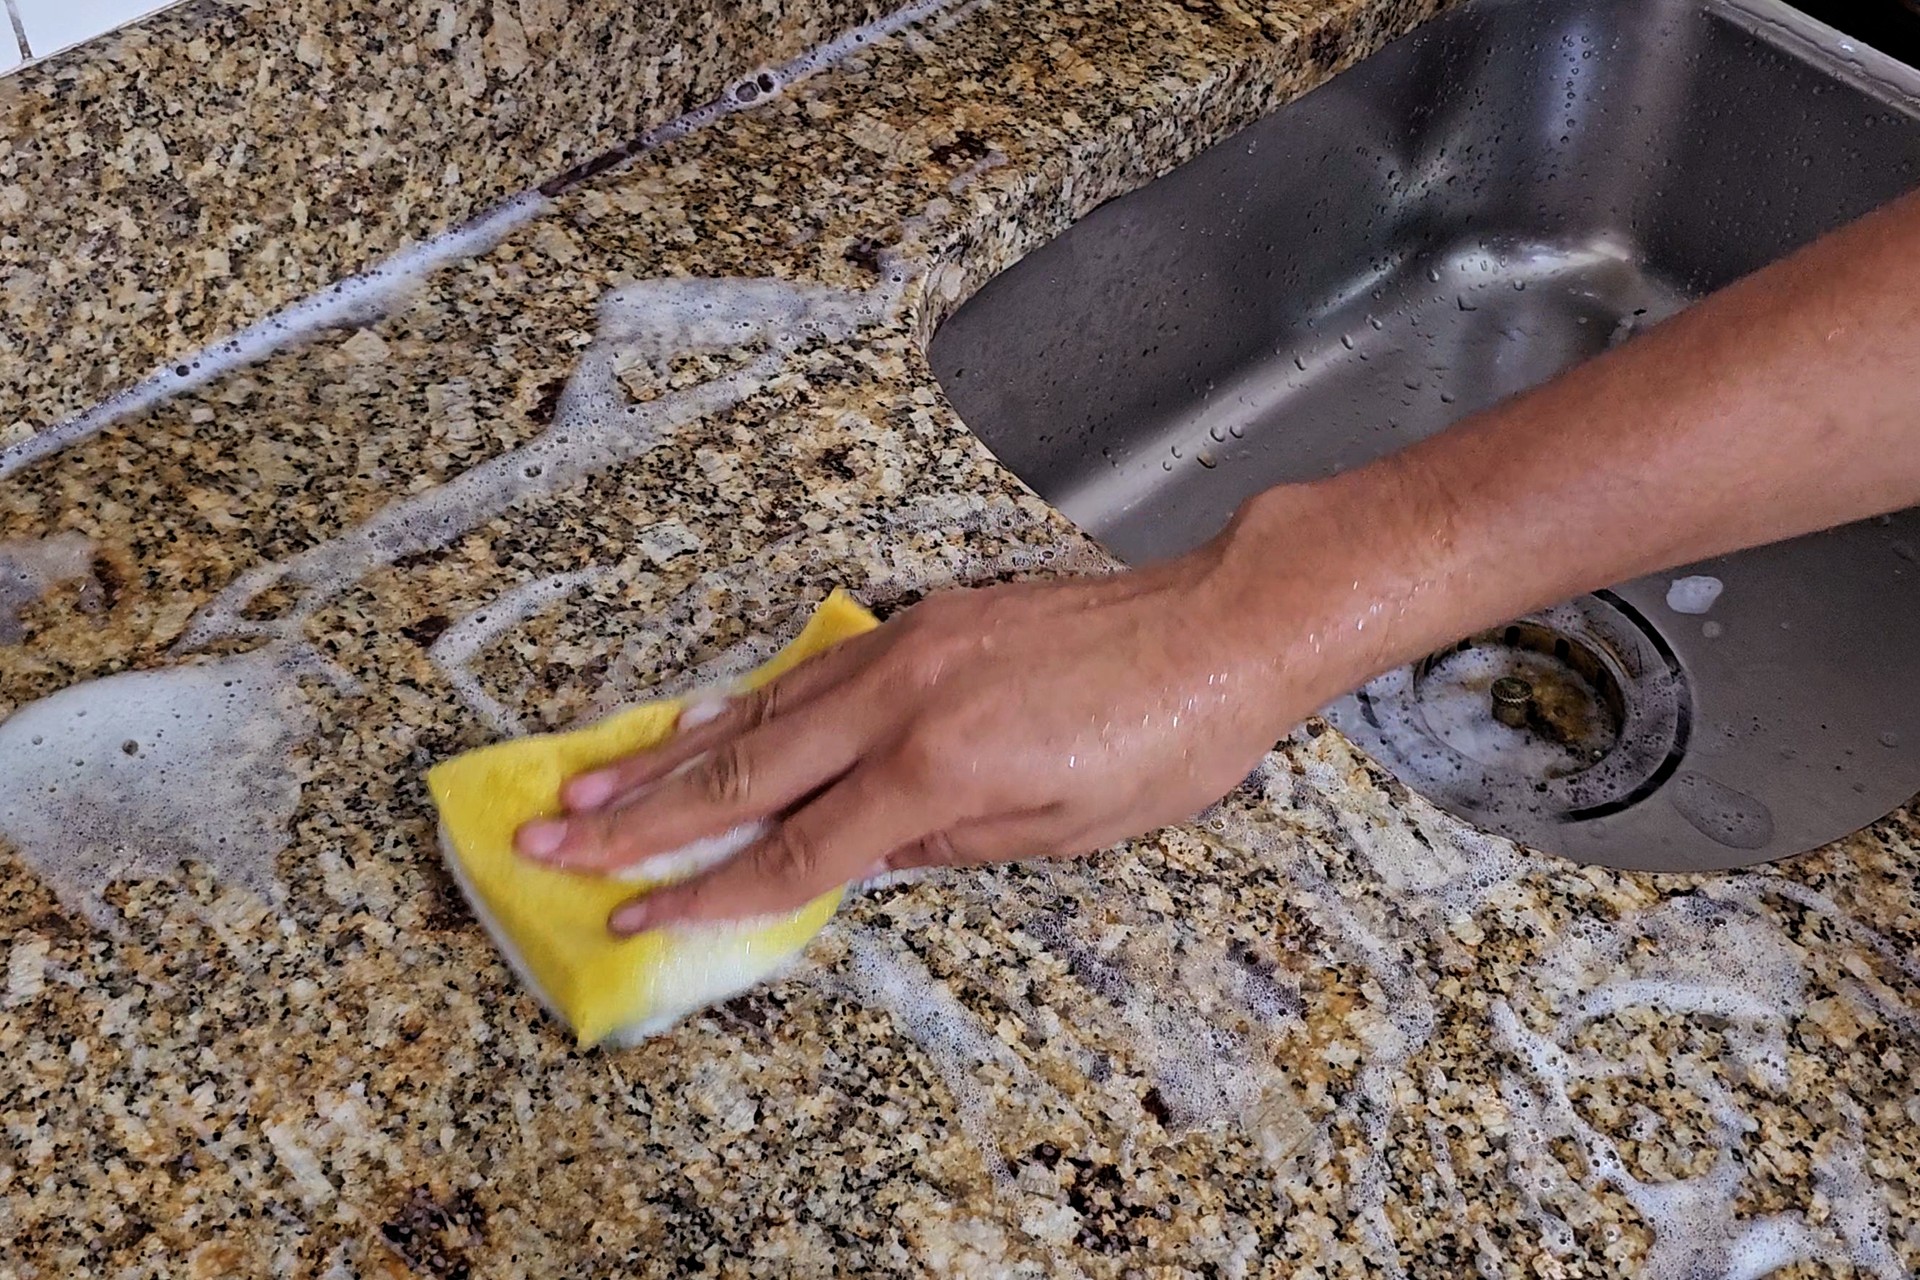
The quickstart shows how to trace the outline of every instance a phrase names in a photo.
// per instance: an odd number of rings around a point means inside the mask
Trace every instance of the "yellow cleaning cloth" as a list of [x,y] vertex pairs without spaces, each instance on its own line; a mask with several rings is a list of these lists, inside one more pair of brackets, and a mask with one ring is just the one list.
[[[670,737],[686,698],[638,705],[577,731],[502,742],[443,762],[427,773],[428,786],[439,813],[446,861],[473,909],[520,976],[550,1010],[567,1022],[583,1048],[609,1038],[626,1044],[658,1031],[692,1010],[732,995],[761,980],[802,949],[836,909],[843,892],[836,889],[788,916],[741,925],[652,933],[618,940],[606,929],[609,912],[653,882],[560,871],[523,858],[513,848],[514,833],[528,819],[560,813],[559,792],[565,779]],[[769,662],[742,679],[741,688],[756,688],[813,655],[877,625],[875,619],[847,594],[835,590],[819,607],[799,636]]]

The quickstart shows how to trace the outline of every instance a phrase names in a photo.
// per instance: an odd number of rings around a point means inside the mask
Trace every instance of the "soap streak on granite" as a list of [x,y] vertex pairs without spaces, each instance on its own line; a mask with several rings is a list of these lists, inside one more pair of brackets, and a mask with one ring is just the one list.
[[128,387],[150,372],[404,247],[456,227],[505,200],[732,90],[738,81],[886,12],[886,0],[672,0],[636,6],[587,5],[576,0],[441,0],[429,7],[389,2],[190,0],[0,79],[0,445],[14,443]]
[[[831,584],[894,608],[939,584],[1109,568],[1099,553],[996,466],[945,405],[920,353],[926,332],[979,282],[1107,196],[1135,186],[1422,17],[1424,6],[1361,0],[1134,7],[999,1],[931,38],[917,34],[572,194],[478,261],[425,282],[409,308],[182,396],[14,478],[0,494],[0,539],[86,538],[103,589],[90,614],[70,582],[20,610],[26,643],[0,649],[0,708],[120,671],[232,660],[259,642],[308,645],[328,675],[299,683],[312,723],[273,906],[205,859],[112,885],[101,897],[132,937],[117,941],[63,908],[18,851],[5,871],[6,994],[0,997],[0,1224],[26,1274],[834,1274],[1629,1274],[1682,1248],[1706,1275],[1732,1266],[1745,1229],[1656,1235],[1645,1186],[1690,1196],[1810,1257],[1790,1277],[1920,1264],[1920,1116],[1914,1113],[1920,903],[1911,812],[1782,869],[1690,879],[1619,875],[1531,857],[1451,821],[1313,725],[1208,819],[1081,865],[1006,867],[869,891],[820,937],[808,971],[628,1052],[579,1055],[514,984],[438,868],[421,770],[492,733],[461,699],[486,698],[530,729],[560,727],[651,689],[741,669]],[[632,407],[727,383],[725,402],[506,510],[490,505],[391,556],[334,557],[393,509],[552,433],[569,379],[602,357]],[[638,281],[765,279],[887,300],[840,332],[798,341],[748,390],[762,347],[675,346],[638,327],[608,345],[599,304]],[[1766,1008],[1672,1009],[1675,979],[1710,988],[1717,945],[1733,956],[1788,956],[1798,974]],[[568,587],[460,657],[460,687],[435,663],[434,646],[539,581]]]

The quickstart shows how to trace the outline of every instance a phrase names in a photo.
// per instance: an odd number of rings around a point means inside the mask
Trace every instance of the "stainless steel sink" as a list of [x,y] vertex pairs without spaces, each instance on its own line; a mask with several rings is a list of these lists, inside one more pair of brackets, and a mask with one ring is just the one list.
[[[1104,206],[985,286],[934,335],[931,360],[959,414],[1012,470],[1125,560],[1177,554],[1213,534],[1244,498],[1274,483],[1324,476],[1399,448],[1601,350],[1920,182],[1920,75],[1770,0],[1471,0],[1158,181]],[[1872,822],[1920,791],[1920,510],[1616,586],[1494,631],[1378,680],[1328,710],[1339,727],[1437,802],[1481,824],[1580,859],[1631,867],[1702,868],[1760,862],[1812,848]]]

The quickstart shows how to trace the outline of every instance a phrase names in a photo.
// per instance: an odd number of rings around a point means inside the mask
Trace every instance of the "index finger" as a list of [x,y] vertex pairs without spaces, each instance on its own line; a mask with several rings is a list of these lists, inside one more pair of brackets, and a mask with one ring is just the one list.
[[930,795],[904,784],[898,773],[867,762],[782,821],[737,856],[693,878],[652,891],[617,908],[608,921],[613,933],[627,935],[670,925],[690,925],[774,915],[796,910],[820,895],[859,876],[888,853],[945,827],[949,817]]
[[677,732],[656,747],[636,752],[609,765],[574,776],[562,788],[561,801],[569,811],[582,812],[613,804],[663,779],[692,760],[778,716],[791,714],[839,685],[868,660],[879,635],[878,629],[849,639],[805,661],[761,687],[724,698],[716,714],[707,710],[713,703],[697,696],[683,709]]

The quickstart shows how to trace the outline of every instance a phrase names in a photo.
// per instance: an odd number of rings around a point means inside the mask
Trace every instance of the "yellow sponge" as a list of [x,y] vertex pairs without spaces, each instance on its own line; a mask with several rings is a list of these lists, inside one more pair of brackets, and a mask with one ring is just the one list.
[[[522,858],[513,848],[514,833],[528,819],[560,812],[559,789],[567,778],[668,738],[686,700],[674,698],[636,706],[580,730],[508,741],[467,753],[430,769],[426,781],[439,812],[445,861],[474,911],[516,971],[547,1008],[571,1026],[582,1048],[607,1039],[629,1044],[672,1024],[686,1013],[744,990],[770,974],[800,951],[838,907],[842,891],[827,893],[791,915],[744,924],[614,938],[607,930],[608,913],[651,882],[563,871]],[[798,637],[765,665],[742,679],[743,689],[762,685],[803,660],[876,625],[875,619],[847,594],[835,591],[821,604]]]

